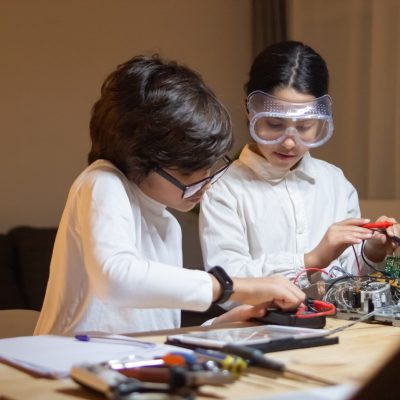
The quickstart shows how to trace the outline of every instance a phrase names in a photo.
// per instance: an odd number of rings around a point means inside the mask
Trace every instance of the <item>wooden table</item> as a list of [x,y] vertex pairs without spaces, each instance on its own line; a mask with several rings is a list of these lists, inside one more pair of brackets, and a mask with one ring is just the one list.
[[[360,323],[338,334],[340,340],[339,344],[326,346],[272,353],[268,355],[284,362],[292,369],[305,373],[325,378],[337,383],[354,382],[360,384],[381,365],[392,352],[400,346],[400,328],[372,323]],[[26,372],[0,362],[0,398],[19,400],[31,399],[36,400],[97,399],[102,397],[82,388],[70,379],[58,380],[51,380],[31,375]],[[288,376],[277,376],[272,373],[262,376],[250,373],[242,377],[233,384],[226,387],[219,387],[205,386],[202,390],[203,394],[198,396],[199,399],[211,399],[207,394],[211,394],[222,399],[250,399],[266,395],[321,386],[315,382]],[[195,330],[191,328],[185,328],[181,330],[156,332],[131,336],[142,337],[160,343],[164,342],[166,334],[177,333],[184,331]],[[327,325],[328,329],[335,328],[349,322],[329,318]]]

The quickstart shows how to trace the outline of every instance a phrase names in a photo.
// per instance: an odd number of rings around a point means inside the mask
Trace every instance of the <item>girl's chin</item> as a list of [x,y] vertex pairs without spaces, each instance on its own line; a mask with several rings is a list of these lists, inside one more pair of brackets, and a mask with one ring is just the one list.
[[192,210],[195,206],[199,204],[199,201],[195,202],[186,202],[183,204],[177,205],[179,206],[174,207],[175,210],[182,212],[188,212]]

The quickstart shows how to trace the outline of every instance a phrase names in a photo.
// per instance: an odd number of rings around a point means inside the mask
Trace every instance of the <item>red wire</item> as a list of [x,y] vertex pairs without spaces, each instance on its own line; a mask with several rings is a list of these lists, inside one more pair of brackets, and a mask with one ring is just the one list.
[[299,272],[298,274],[295,278],[293,282],[293,284],[296,284],[300,276],[304,273],[308,271],[319,271],[327,275],[329,275],[324,269],[318,268],[306,268]]
[[358,274],[360,277],[361,273],[361,270],[358,258],[354,245],[352,245],[353,250],[355,257],[358,270]]
[[312,318],[318,316],[330,315],[334,315],[336,311],[336,307],[333,304],[317,300],[313,300],[312,302],[317,312],[311,312],[307,313],[308,309],[309,308],[305,305],[301,307],[300,307],[296,313],[296,317],[301,318]]

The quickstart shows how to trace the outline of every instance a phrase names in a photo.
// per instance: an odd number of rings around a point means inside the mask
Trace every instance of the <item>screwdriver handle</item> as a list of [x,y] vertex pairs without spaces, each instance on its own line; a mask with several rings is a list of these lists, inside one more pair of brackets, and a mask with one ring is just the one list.
[[221,350],[225,352],[230,354],[234,354],[243,358],[249,360],[250,364],[259,367],[277,371],[284,371],[285,367],[284,363],[272,359],[267,357],[259,350],[251,347],[232,344],[226,344]]

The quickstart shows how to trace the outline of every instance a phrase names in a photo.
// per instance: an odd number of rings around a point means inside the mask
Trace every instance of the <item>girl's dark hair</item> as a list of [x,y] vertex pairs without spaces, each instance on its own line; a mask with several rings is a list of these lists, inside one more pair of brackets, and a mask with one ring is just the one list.
[[277,88],[291,87],[301,93],[308,94],[319,97],[328,93],[329,81],[329,75],[326,63],[322,57],[310,47],[300,42],[294,41],[284,41],[272,45],[264,49],[255,59],[252,65],[249,75],[249,80],[245,86],[247,95],[256,90],[260,90],[270,94]]
[[228,152],[232,145],[232,133],[231,122],[228,112],[214,94],[204,83],[198,74],[186,67],[173,62],[165,62],[156,55],[151,57],[138,56],[120,65],[106,79],[101,89],[101,98],[94,104],[90,124],[90,133],[92,145],[88,158],[89,164],[98,159],[107,159],[115,165],[130,179],[138,183],[152,170],[157,166],[168,168],[175,168],[188,173],[198,170],[210,168],[216,161]]

